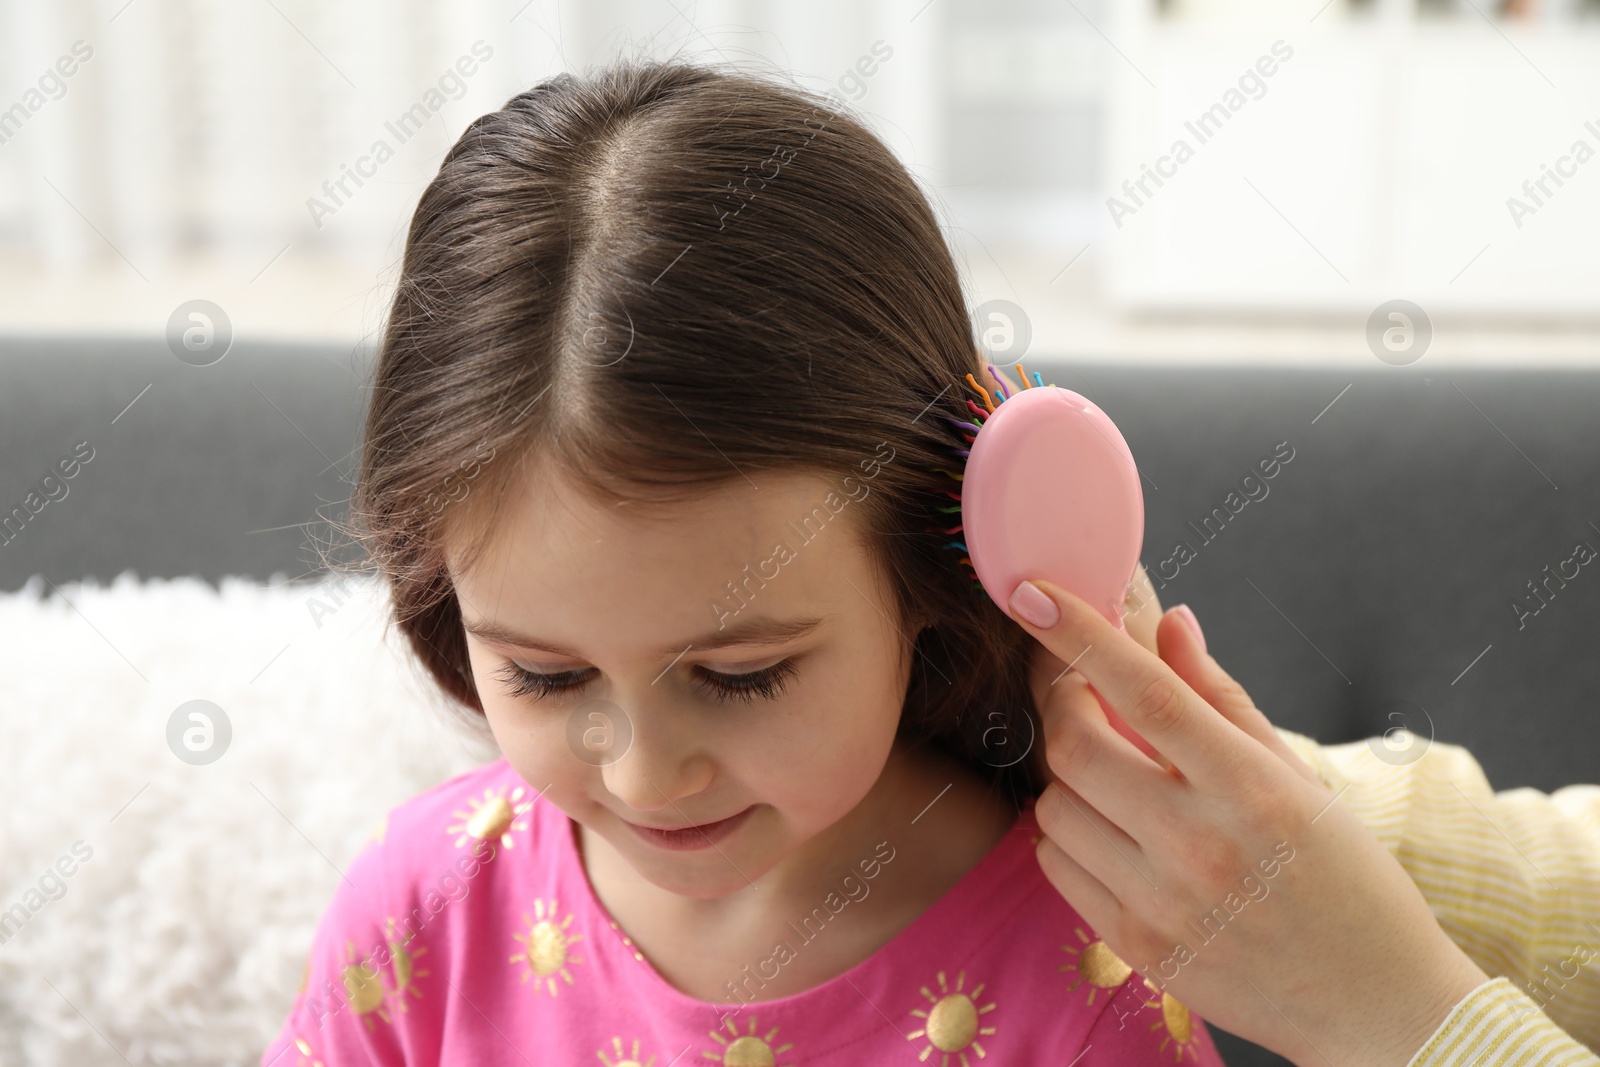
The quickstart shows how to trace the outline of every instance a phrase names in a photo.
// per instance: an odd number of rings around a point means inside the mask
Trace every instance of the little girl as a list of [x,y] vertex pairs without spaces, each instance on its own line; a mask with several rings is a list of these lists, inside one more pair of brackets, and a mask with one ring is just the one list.
[[263,1064],[864,1065],[1221,1063],[1204,1024],[1119,959],[1041,874],[1032,804],[1047,779],[1027,679],[1030,637],[976,587],[950,543],[952,454],[967,373],[982,373],[957,274],[930,206],[903,167],[859,121],[790,86],[678,64],[616,66],[587,79],[561,74],[473,122],[448,154],[414,214],[368,410],[354,516],[413,651],[454,700],[485,717],[504,757],[397,806],[349,866],[317,930],[300,995]]

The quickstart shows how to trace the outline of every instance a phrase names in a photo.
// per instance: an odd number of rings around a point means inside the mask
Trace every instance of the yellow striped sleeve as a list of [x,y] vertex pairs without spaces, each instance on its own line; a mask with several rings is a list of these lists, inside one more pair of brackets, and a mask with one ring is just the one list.
[[1530,998],[1502,976],[1484,983],[1460,1002],[1409,1063],[1410,1067],[1594,1067],[1600,1059],[1553,1023]]
[[[1492,995],[1479,988],[1475,1012],[1499,1004],[1508,986],[1567,1033],[1592,1049],[1600,1048],[1600,785],[1572,785],[1547,794],[1526,787],[1494,793],[1478,762],[1462,747],[1409,737],[1410,749],[1386,747],[1381,739],[1326,746],[1279,727],[1278,734],[1394,854],[1418,886],[1442,928],[1489,977],[1506,979]],[[1476,1028],[1497,1034],[1501,1021],[1468,1012]],[[1482,1060],[1484,1065],[1523,1062],[1514,1058]]]

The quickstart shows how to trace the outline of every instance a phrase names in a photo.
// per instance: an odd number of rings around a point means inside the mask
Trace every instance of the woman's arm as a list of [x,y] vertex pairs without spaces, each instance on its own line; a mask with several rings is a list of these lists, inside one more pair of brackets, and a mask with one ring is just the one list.
[[1548,795],[1526,788],[1494,793],[1478,762],[1462,747],[1413,738],[1413,750],[1401,754],[1364,742],[1325,746],[1280,727],[1275,731],[1401,863],[1421,891],[1441,927],[1488,976],[1504,976],[1571,1035],[1592,1047],[1600,1046],[1600,785],[1572,785]]

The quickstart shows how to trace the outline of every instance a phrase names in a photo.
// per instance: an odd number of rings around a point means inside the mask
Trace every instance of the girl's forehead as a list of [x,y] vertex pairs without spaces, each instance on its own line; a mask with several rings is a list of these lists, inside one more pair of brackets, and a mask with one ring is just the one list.
[[481,554],[467,570],[451,570],[464,618],[512,632],[591,641],[597,636],[652,649],[668,635],[697,634],[757,618],[850,615],[887,609],[882,590],[875,590],[874,568],[851,511],[861,506],[833,492],[827,479],[803,474],[768,472],[747,481],[736,479],[681,504],[610,505],[569,488],[553,495],[534,485],[505,502]]
[[481,527],[489,545],[504,549],[540,550],[546,553],[584,552],[587,544],[608,544],[640,554],[702,548],[709,552],[734,543],[747,550],[765,547],[775,534],[801,538],[842,517],[828,507],[840,497],[822,475],[790,471],[751,472],[667,501],[648,497],[606,498],[560,474],[541,471],[510,485],[493,517]]

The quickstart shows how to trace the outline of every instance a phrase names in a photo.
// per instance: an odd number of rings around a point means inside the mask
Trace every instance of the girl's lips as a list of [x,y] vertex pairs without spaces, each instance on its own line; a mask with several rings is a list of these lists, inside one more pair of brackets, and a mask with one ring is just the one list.
[[728,818],[716,822],[675,830],[663,830],[646,827],[622,820],[644,840],[659,847],[670,850],[693,850],[707,848],[736,831],[747,819],[756,806],[751,806]]

